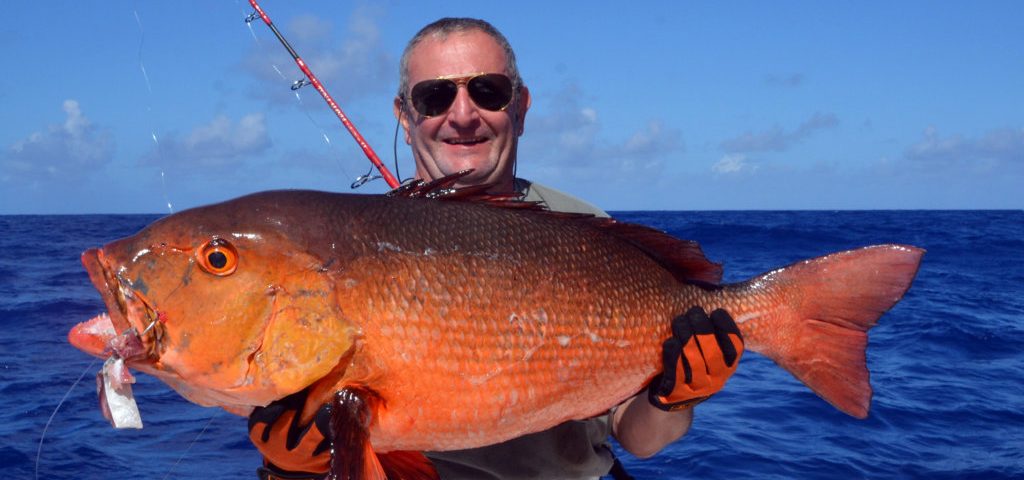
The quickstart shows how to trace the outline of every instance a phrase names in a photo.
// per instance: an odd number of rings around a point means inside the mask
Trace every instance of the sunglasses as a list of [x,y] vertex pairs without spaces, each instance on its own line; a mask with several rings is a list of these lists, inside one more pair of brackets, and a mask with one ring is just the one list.
[[504,110],[510,104],[513,97],[513,84],[507,75],[495,73],[478,73],[464,76],[448,76],[419,82],[412,87],[410,98],[413,106],[423,117],[432,117],[442,114],[448,110],[454,102],[457,95],[459,86],[464,85],[472,101],[478,106],[484,109],[495,112]]

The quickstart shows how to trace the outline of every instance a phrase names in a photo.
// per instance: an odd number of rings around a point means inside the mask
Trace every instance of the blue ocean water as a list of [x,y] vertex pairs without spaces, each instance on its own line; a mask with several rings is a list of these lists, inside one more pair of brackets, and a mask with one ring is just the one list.
[[[736,281],[795,261],[844,249],[879,243],[909,243],[929,250],[911,291],[871,332],[868,355],[875,395],[870,418],[859,421],[838,412],[764,357],[748,354],[724,391],[698,407],[690,434],[650,460],[621,456],[630,473],[641,479],[670,478],[1024,478],[1024,211],[887,211],[787,212],[619,212],[616,217],[666,230],[676,236],[700,241],[710,259],[725,262],[726,281]],[[78,260],[82,250],[133,233],[157,217],[142,215],[88,215],[84,216],[0,216],[0,463],[6,478],[252,478],[260,459],[248,442],[243,419],[221,411],[192,405],[151,377],[140,375],[135,391],[146,427],[137,431],[115,431],[103,419],[97,407],[94,376],[101,364],[67,345],[67,329],[104,309]]]

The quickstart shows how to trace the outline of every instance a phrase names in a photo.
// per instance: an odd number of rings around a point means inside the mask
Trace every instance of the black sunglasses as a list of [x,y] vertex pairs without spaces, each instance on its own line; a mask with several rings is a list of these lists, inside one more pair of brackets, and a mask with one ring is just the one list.
[[508,107],[513,97],[513,84],[507,75],[495,73],[478,73],[469,75],[449,76],[422,81],[413,86],[410,97],[414,109],[425,117],[431,117],[439,115],[447,111],[453,103],[457,95],[459,85],[465,85],[468,93],[473,102],[478,106],[489,111],[501,111]]

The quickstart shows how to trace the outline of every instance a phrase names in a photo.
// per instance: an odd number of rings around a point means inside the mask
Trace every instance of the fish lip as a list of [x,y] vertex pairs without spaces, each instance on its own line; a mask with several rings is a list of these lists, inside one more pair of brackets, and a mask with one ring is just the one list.
[[111,273],[102,256],[102,250],[95,248],[91,248],[82,253],[81,260],[89,276],[90,280],[99,293],[108,311],[112,323],[116,332],[123,332],[131,327],[126,315],[126,307],[120,300],[110,284],[117,282],[115,278]]
[[155,361],[158,357],[158,334],[154,328],[144,329],[140,335],[139,326],[143,327],[143,319],[133,319],[130,310],[140,311],[139,306],[152,318],[157,318],[157,314],[131,287],[129,282],[116,273],[109,263],[102,249],[91,248],[83,252],[81,259],[91,281],[99,292],[107,309],[107,313],[114,328],[115,336],[108,341],[106,352],[130,361],[137,361],[151,359]]

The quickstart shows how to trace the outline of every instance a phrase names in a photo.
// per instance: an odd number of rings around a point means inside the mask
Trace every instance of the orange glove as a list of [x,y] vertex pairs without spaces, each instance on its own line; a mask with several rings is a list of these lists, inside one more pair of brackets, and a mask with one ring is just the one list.
[[303,424],[301,419],[304,409],[315,408],[306,404],[308,391],[304,390],[274,402],[264,407],[257,408],[250,414],[248,423],[250,439],[264,457],[265,465],[257,471],[261,479],[306,479],[323,478],[330,471],[330,444],[324,433],[330,430],[330,404],[321,405],[312,419]]
[[655,406],[666,411],[673,411],[693,406],[721,390],[728,379],[735,371],[744,349],[742,337],[737,326],[729,314],[721,309],[714,310],[709,317],[701,307],[693,307],[683,315],[676,317],[672,322],[673,336],[665,341],[662,348],[663,372],[652,380],[648,388],[649,401]]

